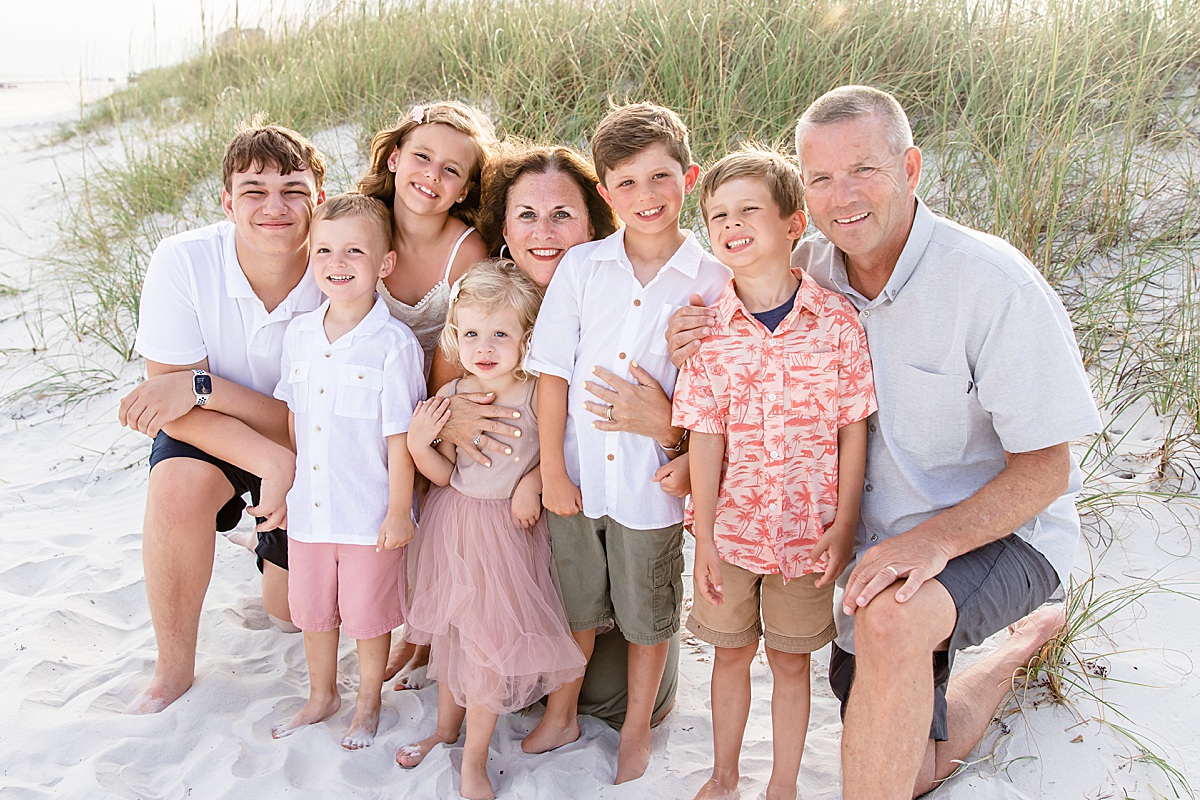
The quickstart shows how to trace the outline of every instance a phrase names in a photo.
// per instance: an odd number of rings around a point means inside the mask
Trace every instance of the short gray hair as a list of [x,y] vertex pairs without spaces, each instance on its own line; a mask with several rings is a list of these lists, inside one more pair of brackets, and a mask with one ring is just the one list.
[[907,115],[895,97],[889,93],[872,87],[856,85],[849,85],[833,89],[815,100],[800,117],[795,132],[796,147],[798,155],[803,137],[812,128],[877,114],[883,124],[889,145],[895,154],[900,154],[914,145],[912,130]]

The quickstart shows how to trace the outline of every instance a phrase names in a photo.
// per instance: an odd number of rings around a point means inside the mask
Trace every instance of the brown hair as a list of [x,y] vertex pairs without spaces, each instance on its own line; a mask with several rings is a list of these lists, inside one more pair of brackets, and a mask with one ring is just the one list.
[[310,140],[293,130],[273,124],[265,124],[265,115],[258,114],[250,122],[239,125],[234,137],[227,146],[222,163],[222,183],[227,192],[232,191],[232,177],[234,173],[245,172],[253,169],[259,172],[266,168],[275,168],[283,175],[307,169],[312,173],[315,192],[321,191],[326,170],[325,158]]
[[601,120],[591,140],[592,155],[599,181],[604,182],[607,171],[637,155],[652,145],[661,143],[666,146],[671,156],[680,163],[682,169],[685,173],[692,164],[688,129],[679,116],[670,109],[650,103],[638,103],[612,109]]
[[536,146],[523,142],[504,142],[499,153],[490,161],[484,176],[484,190],[478,218],[478,227],[490,254],[498,254],[504,242],[503,232],[508,210],[509,192],[518,179],[525,174],[539,175],[558,172],[567,176],[577,184],[584,200],[589,223],[595,239],[605,238],[617,230],[619,222],[611,207],[603,200],[596,188],[598,179],[593,168],[582,154],[572,148],[561,146]]
[[480,111],[458,101],[445,101],[426,105],[414,106],[398,119],[395,125],[379,132],[372,141],[370,162],[366,172],[358,181],[357,192],[382,200],[391,211],[395,194],[395,175],[388,167],[388,158],[402,143],[408,134],[422,124],[444,124],[469,137],[475,146],[476,158],[468,176],[468,192],[463,201],[452,206],[449,213],[469,225],[474,224],[481,197],[481,175],[496,141],[493,123]]
[[898,155],[914,145],[912,130],[907,116],[899,102],[890,93],[868,86],[848,85],[833,89],[815,100],[801,116],[796,126],[795,139],[798,153],[805,133],[811,128],[874,115],[878,117],[885,130],[887,140],[894,154]]
[[380,200],[355,192],[347,192],[328,199],[317,207],[313,215],[312,222],[325,221],[352,218],[364,218],[373,223],[382,237],[385,251],[392,249],[392,217],[390,211]]
[[477,307],[488,313],[504,308],[515,309],[522,331],[518,360],[514,375],[522,381],[531,377],[523,366],[533,332],[533,328],[544,294],[543,290],[510,259],[492,258],[480,262],[469,269],[452,287],[446,323],[439,338],[439,346],[449,364],[461,367],[459,344],[458,310],[463,304]]
[[775,150],[756,144],[746,144],[740,149],[723,157],[706,172],[700,184],[700,205],[702,214],[707,222],[707,202],[719,187],[730,181],[745,178],[759,179],[766,185],[782,216],[788,217],[804,207],[804,191],[800,173],[796,165]]

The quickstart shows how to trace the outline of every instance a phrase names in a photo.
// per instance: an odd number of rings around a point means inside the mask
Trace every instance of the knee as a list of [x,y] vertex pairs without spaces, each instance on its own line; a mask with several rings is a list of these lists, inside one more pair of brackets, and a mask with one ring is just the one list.
[[769,647],[766,650],[769,663],[774,681],[794,684],[809,681],[811,657],[809,653],[789,653],[773,649]]
[[736,648],[714,647],[714,666],[718,669],[728,669],[749,670],[758,649],[758,644],[757,641],[751,644]]
[[931,640],[928,611],[915,596],[905,603],[896,602],[894,589],[890,588],[877,595],[867,606],[855,611],[854,633],[856,650],[883,652],[899,657],[907,655],[926,654],[932,651],[936,642]]
[[215,519],[217,511],[232,497],[232,488],[222,472],[212,464],[187,458],[176,458],[158,463],[151,473],[147,491],[146,532],[171,530],[196,524],[197,519]]

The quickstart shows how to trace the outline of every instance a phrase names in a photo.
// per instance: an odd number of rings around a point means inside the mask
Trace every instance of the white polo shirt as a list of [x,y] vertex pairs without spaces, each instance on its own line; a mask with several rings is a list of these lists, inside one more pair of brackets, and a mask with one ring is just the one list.
[[[792,265],[806,270],[819,284],[844,294],[857,309],[868,338],[879,410],[868,418],[868,450],[860,520],[854,548],[858,555],[881,540],[903,533],[974,494],[1005,468],[1005,453],[1027,452],[1078,439],[1102,427],[1069,319],[1058,296],[1024,255],[1003,240],[938,217],[918,200],[914,222],[903,251],[884,289],[871,301],[853,289],[847,278],[843,255],[823,234],[802,241],[793,254]],[[1066,587],[1081,526],[1073,500],[1081,487],[1081,473],[1073,460],[1067,492],[1014,532],[1044,555]],[[839,647],[853,653],[852,622],[836,604]]]
[[391,317],[383,300],[377,296],[373,308],[355,328],[330,344],[322,327],[328,301],[311,313],[300,316],[287,327],[283,346],[282,375],[273,395],[286,403],[295,416],[297,460],[295,481],[287,496],[288,536],[300,542],[375,545],[389,502],[387,436],[407,432],[415,405],[426,396],[422,348],[408,327]]
[[653,438],[622,432],[604,432],[591,427],[597,417],[584,409],[583,402],[597,399],[583,388],[584,381],[600,382],[590,371],[597,364],[632,382],[629,366],[634,360],[658,380],[669,397],[673,394],[677,373],[668,356],[665,337],[669,316],[695,293],[713,304],[731,277],[731,272],[702,248],[691,231],[677,251],[644,288],[637,280],[625,251],[623,229],[602,240],[575,246],[568,251],[551,281],[536,322],[526,366],[531,372],[557,376],[569,382],[568,411],[564,450],[568,475],[581,489],[584,515],[595,520],[607,515],[627,528],[647,530],[666,527],[683,521],[683,500],[666,494],[651,477],[668,458]]
[[314,310],[323,298],[309,271],[275,309],[268,313],[250,285],[237,260],[234,223],[225,221],[172,236],[159,243],[147,269],[140,301],[139,325],[135,343],[136,351],[149,360],[172,365],[195,364],[207,357],[211,373],[269,396],[281,377],[279,362],[285,328],[294,316]]

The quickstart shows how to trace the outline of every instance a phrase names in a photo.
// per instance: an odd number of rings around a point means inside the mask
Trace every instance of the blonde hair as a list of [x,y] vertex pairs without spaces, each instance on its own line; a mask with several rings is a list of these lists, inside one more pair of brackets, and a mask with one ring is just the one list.
[[363,218],[374,225],[381,236],[385,251],[392,250],[392,220],[390,211],[380,200],[355,192],[347,192],[330,198],[316,208],[312,222],[337,220],[351,218]]
[[614,108],[605,115],[597,126],[591,141],[592,157],[600,183],[605,181],[607,172],[656,144],[663,144],[685,173],[692,164],[688,129],[678,114],[670,109],[652,103],[637,103]]
[[468,192],[462,201],[454,204],[449,213],[469,225],[474,225],[482,194],[481,177],[496,141],[493,123],[480,111],[458,101],[443,101],[427,105],[415,105],[399,118],[395,125],[379,132],[372,141],[370,162],[366,172],[358,181],[357,192],[382,200],[391,211],[395,194],[395,175],[388,167],[388,159],[410,133],[422,124],[444,124],[469,137],[475,146],[476,159],[468,175]]
[[701,211],[707,222],[707,204],[713,193],[721,186],[736,179],[751,178],[761,180],[770,193],[782,216],[789,216],[804,207],[804,192],[802,178],[796,165],[775,150],[753,143],[748,143],[738,150],[723,157],[706,172],[700,185],[700,203]]
[[534,323],[544,295],[543,290],[513,262],[507,259],[493,258],[477,263],[453,285],[447,319],[439,340],[439,346],[448,363],[461,367],[459,343],[458,309],[465,304],[476,307],[487,313],[510,307],[516,312],[522,331],[517,367],[513,372],[514,376],[523,381],[531,377],[523,366],[532,335]]

